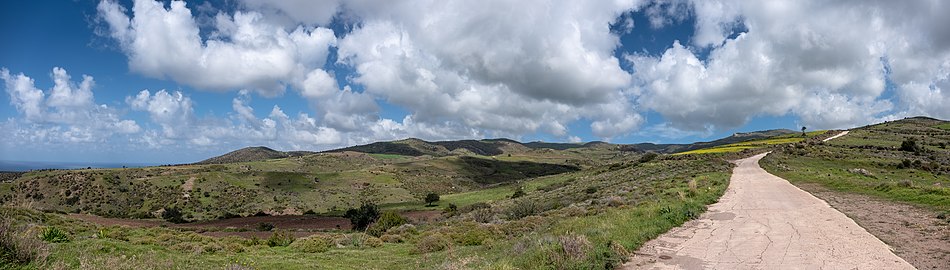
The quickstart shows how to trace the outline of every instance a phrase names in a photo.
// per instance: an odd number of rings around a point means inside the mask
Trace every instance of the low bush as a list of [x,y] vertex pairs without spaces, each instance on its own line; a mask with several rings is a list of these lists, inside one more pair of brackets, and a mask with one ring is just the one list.
[[400,243],[405,242],[405,238],[400,235],[389,234],[385,234],[380,237],[380,240],[387,243]]
[[483,209],[492,207],[488,204],[483,202],[478,202],[470,205],[460,207],[458,210],[458,213],[466,213],[479,209]]
[[267,245],[271,247],[283,246],[287,246],[291,244],[295,240],[293,235],[289,232],[281,230],[276,230],[270,237],[267,241]]
[[445,207],[443,211],[450,214],[455,213],[458,209],[457,205],[453,204],[454,203],[449,203],[448,206]]
[[319,235],[313,235],[305,238],[298,239],[288,246],[292,249],[300,252],[313,253],[320,253],[328,251],[329,249],[333,247],[333,240],[325,236]]
[[256,229],[259,231],[272,231],[275,227],[275,225],[271,223],[261,222],[262,223],[258,223]]
[[532,200],[523,200],[515,202],[504,211],[504,213],[509,220],[513,220],[539,214],[549,209],[549,205],[539,202]]
[[[593,244],[583,235],[572,235],[535,237],[525,238],[515,244],[513,248],[515,253],[526,259],[520,263],[531,264],[523,266],[526,267],[560,269],[592,269],[596,266],[590,264],[589,260],[594,250]],[[604,268],[606,265],[597,265],[596,268]],[[605,267],[612,270],[615,267]]]
[[383,235],[388,229],[408,223],[408,220],[397,213],[392,211],[387,211],[381,215],[377,221],[366,230],[367,233],[376,237]]
[[494,212],[489,208],[481,208],[471,212],[471,216],[473,221],[480,223],[488,223],[492,222],[495,218]]
[[366,248],[373,248],[382,246],[383,241],[378,238],[362,233],[354,233],[352,234],[348,234],[342,235],[334,239],[334,243],[336,246],[343,247]]
[[476,225],[474,226],[465,226],[463,231],[452,235],[453,240],[457,243],[464,246],[475,246],[485,244],[491,241],[493,241],[496,235],[492,230],[485,226]]
[[13,264],[28,264],[32,262],[44,263],[49,254],[49,249],[47,245],[39,239],[32,235],[28,236],[17,230],[7,217],[2,217],[0,220],[0,265]]
[[897,183],[897,186],[904,188],[909,188],[913,187],[913,182],[909,180],[902,180]]
[[657,153],[652,152],[648,152],[646,153],[638,159],[638,162],[642,163],[646,163],[651,161],[659,156]]
[[451,246],[451,242],[448,238],[441,234],[437,233],[433,233],[424,236],[416,242],[415,247],[415,251],[418,253],[427,253],[441,251],[446,249]]
[[517,188],[516,186],[514,193],[509,197],[512,199],[518,198],[523,196],[526,195],[526,194],[522,186],[518,186]]
[[62,243],[69,242],[68,234],[64,231],[55,227],[51,226],[45,228],[40,235],[40,238],[47,242],[54,243]]

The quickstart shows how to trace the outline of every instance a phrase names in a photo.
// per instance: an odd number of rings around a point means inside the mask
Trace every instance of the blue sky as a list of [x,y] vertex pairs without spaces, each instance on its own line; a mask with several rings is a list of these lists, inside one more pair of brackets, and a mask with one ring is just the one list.
[[[745,2],[638,1],[606,4],[547,1],[501,2],[490,8],[452,0],[435,4],[419,1],[394,3],[318,1],[301,3],[256,1],[163,3],[142,1],[12,1],[0,3],[0,60],[5,90],[0,100],[4,142],[0,143],[0,160],[162,163],[191,162],[246,146],[263,145],[282,150],[322,150],[376,141],[417,137],[430,140],[507,137],[525,141],[588,141],[677,143],[710,140],[740,132],[781,128],[846,128],[914,115],[949,118],[947,80],[950,69],[950,39],[941,27],[946,3],[902,5],[902,9],[919,9],[922,19],[904,24],[904,14],[884,3],[803,1],[780,6],[778,15],[769,3]],[[872,16],[842,15],[838,10],[878,11]],[[884,22],[870,30],[869,21]]]

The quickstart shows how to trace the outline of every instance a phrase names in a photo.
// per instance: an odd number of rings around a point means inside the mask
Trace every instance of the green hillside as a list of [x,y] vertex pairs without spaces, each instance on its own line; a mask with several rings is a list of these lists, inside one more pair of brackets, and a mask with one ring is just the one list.
[[827,142],[790,145],[778,149],[762,160],[762,165],[770,172],[796,183],[807,183],[818,184],[836,191],[858,193],[891,200],[910,203],[940,211],[950,211],[950,148],[950,130],[943,129],[949,122],[930,118],[916,117],[853,129],[846,135]]

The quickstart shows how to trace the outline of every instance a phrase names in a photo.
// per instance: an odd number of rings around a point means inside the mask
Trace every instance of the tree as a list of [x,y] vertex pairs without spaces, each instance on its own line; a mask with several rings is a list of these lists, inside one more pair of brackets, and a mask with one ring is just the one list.
[[903,151],[912,152],[917,152],[921,149],[920,148],[916,143],[917,142],[913,139],[908,139],[903,141],[899,150]]
[[184,223],[186,222],[183,217],[182,214],[179,209],[173,207],[171,208],[166,208],[164,212],[162,214],[162,218],[167,221],[169,222],[178,224],[179,223]]
[[372,203],[363,203],[360,208],[351,209],[347,210],[344,216],[350,220],[354,230],[363,231],[372,223],[376,221],[380,217],[380,212],[377,205]]
[[433,206],[432,204],[440,200],[440,196],[438,194],[434,193],[429,193],[425,196],[424,200],[426,204],[426,206]]
[[806,132],[805,132],[807,128],[808,127],[802,126],[801,131],[802,129],[802,136],[804,137],[806,136]]

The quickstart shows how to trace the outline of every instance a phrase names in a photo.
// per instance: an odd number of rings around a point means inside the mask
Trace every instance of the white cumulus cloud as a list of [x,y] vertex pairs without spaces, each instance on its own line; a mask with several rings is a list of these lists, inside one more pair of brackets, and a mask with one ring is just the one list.
[[47,91],[36,88],[34,79],[24,74],[12,74],[5,68],[0,69],[0,77],[4,82],[5,91],[9,95],[11,104],[23,115],[22,120],[10,118],[4,125],[3,133],[9,143],[66,143],[89,142],[104,142],[116,135],[130,134],[140,132],[140,127],[135,121],[121,118],[117,110],[104,104],[96,104],[92,90],[95,85],[93,77],[84,75],[82,81],[78,83],[72,81],[65,69],[54,67],[51,75],[54,85]]

